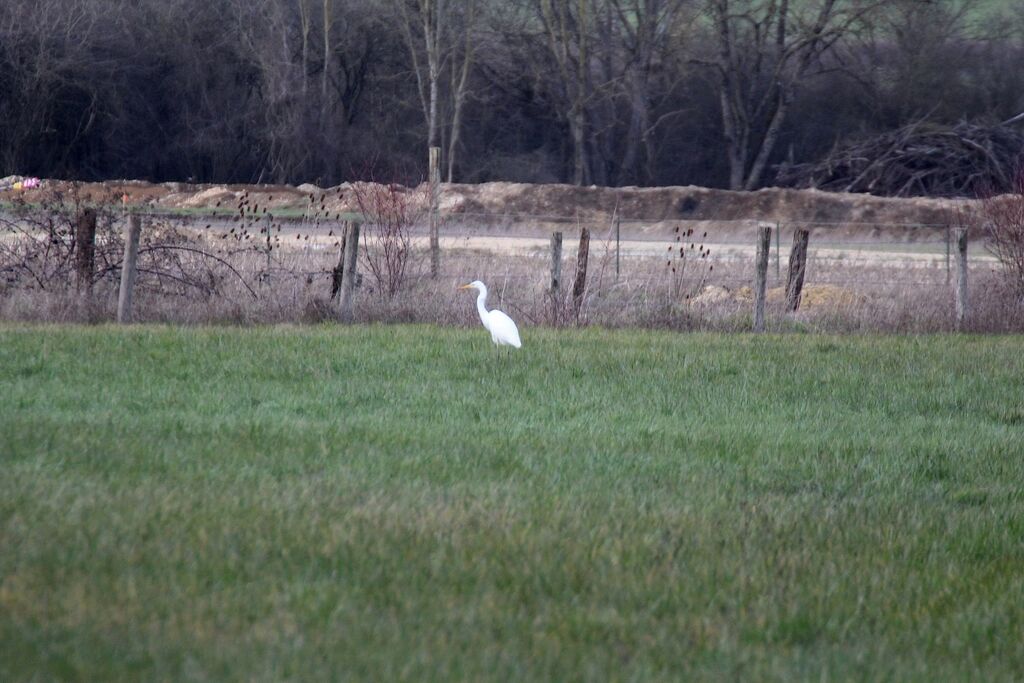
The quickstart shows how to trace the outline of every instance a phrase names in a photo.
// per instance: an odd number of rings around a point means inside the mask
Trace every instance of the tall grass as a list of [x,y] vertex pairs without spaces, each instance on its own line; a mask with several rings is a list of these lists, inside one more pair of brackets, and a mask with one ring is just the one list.
[[391,326],[230,329],[6,327],[0,339],[0,680],[436,680],[473,679],[1014,680],[1024,676],[1024,344],[1019,337],[724,336],[625,331],[525,329],[522,353],[496,353],[480,330]]
[[[752,302],[740,291],[752,284],[752,257],[732,242],[715,242],[707,231],[676,226],[666,252],[617,259],[612,231],[595,236],[586,287],[570,302],[550,290],[550,254],[543,248],[510,255],[497,244],[482,250],[446,245],[441,279],[426,277],[425,227],[419,220],[422,201],[392,185],[356,184],[350,188],[366,220],[359,256],[362,286],[357,293],[355,318],[360,322],[412,322],[451,325],[474,324],[476,311],[456,296],[455,286],[476,279],[485,280],[494,296],[491,300],[525,324],[566,324],[713,331],[749,330]],[[309,195],[302,220],[286,227],[272,209],[272,200],[242,192],[234,201],[233,220],[196,224],[166,220],[148,223],[143,232],[133,318],[145,322],[255,324],[289,322],[318,322],[335,318],[342,214],[331,207],[344,190]],[[121,269],[124,210],[113,197],[88,201],[74,185],[69,196],[57,191],[45,206],[22,205],[9,216],[0,215],[0,320],[46,322],[102,322],[114,318]],[[769,307],[768,329],[825,332],[933,332],[954,328],[952,293],[946,271],[938,260],[889,261],[869,246],[849,254],[836,249],[813,256],[808,266],[807,286],[834,285],[842,289],[836,300],[787,315],[780,304]],[[994,270],[995,260],[974,258],[971,269],[969,314],[964,329],[987,332],[1024,332],[1024,298]],[[78,296],[73,266],[78,253],[73,230],[80,213],[88,207],[100,215],[95,270],[88,299]],[[708,299],[707,288],[729,288],[729,296]],[[781,285],[781,255],[777,254],[773,285]],[[472,222],[448,225],[454,233],[472,229]],[[563,273],[576,266],[568,254]]]

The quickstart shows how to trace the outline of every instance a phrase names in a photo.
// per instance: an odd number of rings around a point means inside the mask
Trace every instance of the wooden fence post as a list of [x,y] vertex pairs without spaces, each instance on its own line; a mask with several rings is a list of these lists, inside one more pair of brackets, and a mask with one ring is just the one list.
[[360,225],[354,221],[347,224],[345,240],[344,263],[339,294],[339,316],[342,323],[349,323],[353,320],[354,297],[356,281],[356,275]]
[[621,217],[616,208],[615,219],[616,252],[616,280],[620,279],[620,239]]
[[588,265],[590,233],[588,228],[582,227],[580,236],[575,277],[573,289],[573,295],[574,317],[578,324],[585,292],[587,269]]
[[136,269],[141,227],[141,217],[137,215],[131,215],[126,226],[124,241],[125,242],[121,273],[117,314],[117,323],[122,324],[130,322],[132,317],[133,289],[136,276]]
[[345,263],[347,238],[349,222],[345,221],[342,225],[341,232],[339,258],[338,262],[332,272],[330,296],[330,300],[333,301],[340,291]]
[[963,227],[957,227],[954,232],[956,247],[956,262],[955,303],[956,329],[961,331],[968,316],[968,291],[967,287],[968,269],[967,255],[968,239],[967,229]]
[[759,225],[758,232],[756,263],[756,270],[754,286],[754,315],[753,332],[764,332],[764,323],[767,273],[772,229],[770,225]]
[[789,260],[786,290],[786,311],[795,312],[799,308],[806,269],[810,230],[806,229],[798,229],[794,231],[793,243]]
[[946,280],[947,286],[951,281],[951,227],[948,223],[945,227],[945,258]]
[[76,288],[81,293],[91,294],[92,288],[92,280],[94,273],[94,259],[96,224],[97,218],[96,211],[91,208],[85,208],[80,215],[76,224],[75,239],[76,263]]
[[429,147],[429,175],[430,197],[429,234],[431,261],[431,277],[436,279],[440,274],[439,221],[440,167],[439,169],[440,147]]
[[776,281],[778,282],[781,278],[781,226],[780,222],[775,222],[775,252],[776,274]]
[[559,231],[554,231],[551,236],[551,278],[549,292],[551,298],[552,314],[552,324],[558,325],[560,303],[561,299],[561,274],[563,234]]

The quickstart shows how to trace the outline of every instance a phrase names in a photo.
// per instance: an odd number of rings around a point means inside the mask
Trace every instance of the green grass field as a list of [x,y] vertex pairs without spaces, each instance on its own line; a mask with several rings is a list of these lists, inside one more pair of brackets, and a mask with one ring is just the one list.
[[525,330],[522,353],[495,353],[483,331],[426,327],[205,329],[0,326],[0,680],[160,681],[745,679],[749,680],[1020,680],[1024,675],[1024,339],[1017,337],[751,337],[638,332]]

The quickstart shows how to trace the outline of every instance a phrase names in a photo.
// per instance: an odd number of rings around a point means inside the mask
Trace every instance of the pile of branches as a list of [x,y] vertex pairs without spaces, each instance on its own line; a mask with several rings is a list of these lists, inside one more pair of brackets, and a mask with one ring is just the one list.
[[836,148],[820,161],[815,163],[779,166],[777,180],[779,185],[786,186],[897,197],[925,196],[932,197],[972,197],[1013,191],[1015,178],[1024,160],[1024,134],[1006,125],[979,125],[963,122],[951,127],[918,123]]

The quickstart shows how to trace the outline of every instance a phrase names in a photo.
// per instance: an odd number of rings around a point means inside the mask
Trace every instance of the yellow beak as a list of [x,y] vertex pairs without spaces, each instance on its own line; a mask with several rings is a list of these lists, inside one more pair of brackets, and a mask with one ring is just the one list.
[[459,289],[468,289],[472,288],[472,285],[468,284],[464,285],[462,285],[457,288]]

